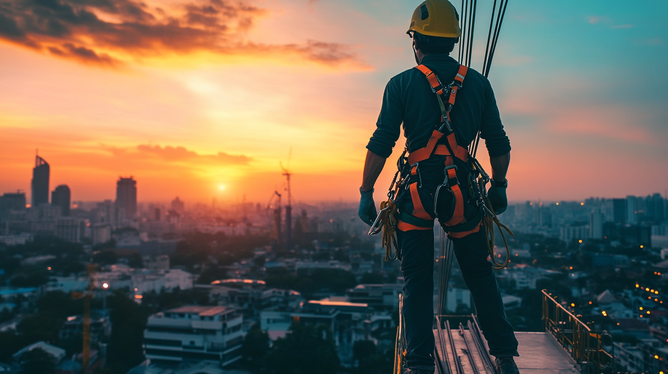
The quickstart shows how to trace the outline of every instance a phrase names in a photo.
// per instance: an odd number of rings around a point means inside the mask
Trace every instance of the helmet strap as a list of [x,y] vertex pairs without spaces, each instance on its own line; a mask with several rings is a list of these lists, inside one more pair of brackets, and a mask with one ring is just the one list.
[[418,56],[416,46],[416,34],[414,33],[411,35],[413,40],[412,47],[412,48],[414,55],[415,60],[417,65],[420,65],[420,61],[418,58]]
[[420,64],[420,60],[419,60],[417,55],[417,51],[414,44],[413,43],[412,47],[414,55],[415,60],[418,65]]

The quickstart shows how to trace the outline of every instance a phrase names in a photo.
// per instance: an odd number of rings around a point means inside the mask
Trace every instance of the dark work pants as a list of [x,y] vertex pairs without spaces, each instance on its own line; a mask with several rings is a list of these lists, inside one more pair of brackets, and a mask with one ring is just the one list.
[[[432,354],[434,350],[434,338],[432,329],[433,315],[433,301],[434,235],[433,230],[415,230],[398,233],[403,257],[401,267],[405,281],[403,289],[404,297],[403,312],[407,344],[406,367],[411,369],[434,370],[434,360]],[[481,329],[488,343],[491,355],[499,357],[519,356],[517,349],[518,344],[511,326],[506,316],[499,288],[493,273],[492,265],[487,259],[488,254],[484,229],[477,233],[471,234],[464,238],[453,238],[453,248],[462,272],[464,280],[472,295]]]

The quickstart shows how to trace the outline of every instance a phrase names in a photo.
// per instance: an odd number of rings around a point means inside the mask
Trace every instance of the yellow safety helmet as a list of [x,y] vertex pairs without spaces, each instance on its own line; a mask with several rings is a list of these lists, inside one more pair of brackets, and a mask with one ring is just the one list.
[[416,32],[423,35],[428,36],[450,38],[458,38],[461,34],[461,30],[459,26],[458,17],[457,13],[453,5],[447,0],[424,0],[415,10],[412,17],[409,29],[406,33]]

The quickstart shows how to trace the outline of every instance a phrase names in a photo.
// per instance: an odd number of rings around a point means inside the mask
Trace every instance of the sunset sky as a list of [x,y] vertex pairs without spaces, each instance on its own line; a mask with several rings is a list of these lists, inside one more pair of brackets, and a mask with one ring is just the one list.
[[[69,184],[73,200],[91,201],[114,198],[117,177],[133,175],[138,182],[139,201],[168,201],[178,195],[185,203],[210,200],[267,202],[273,191],[284,189],[280,161],[293,172],[293,198],[307,202],[357,199],[366,144],[375,127],[384,86],[392,76],[415,65],[406,30],[413,10],[421,1],[393,0],[247,0],[8,0],[0,4],[0,192],[26,191],[29,197],[35,150],[51,164],[51,189],[60,184]],[[510,0],[490,77],[513,149],[508,191],[510,200],[561,200],[663,193],[668,187],[668,22],[668,1],[550,1]],[[491,1],[480,0],[473,68],[480,69]],[[376,201],[382,199],[401,148],[395,149],[376,188]],[[480,159],[487,158],[481,146]]]

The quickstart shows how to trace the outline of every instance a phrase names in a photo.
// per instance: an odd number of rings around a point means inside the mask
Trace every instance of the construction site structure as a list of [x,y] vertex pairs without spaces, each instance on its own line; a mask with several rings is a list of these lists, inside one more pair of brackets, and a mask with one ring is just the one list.
[[274,201],[275,197],[277,200],[277,206],[273,209],[272,222],[272,239],[276,241],[279,246],[282,242],[282,235],[281,222],[282,218],[281,216],[282,210],[281,203],[282,195],[278,191],[274,191],[267,205],[267,210],[271,209],[273,200]]
[[80,292],[76,291],[71,294],[73,299],[83,299],[84,304],[83,327],[82,371],[82,374],[86,374],[88,371],[90,356],[90,299],[94,296],[95,282],[96,264],[89,263],[87,264],[88,284],[85,291]]
[[[281,162],[280,166],[283,172],[282,175],[286,177],[287,187],[286,185],[287,197],[287,204],[285,208],[285,245],[286,249],[291,249],[292,229],[292,208],[291,204],[292,200],[291,191],[291,173],[285,166],[284,168]],[[292,148],[290,151],[288,158],[288,168],[291,157]]]

